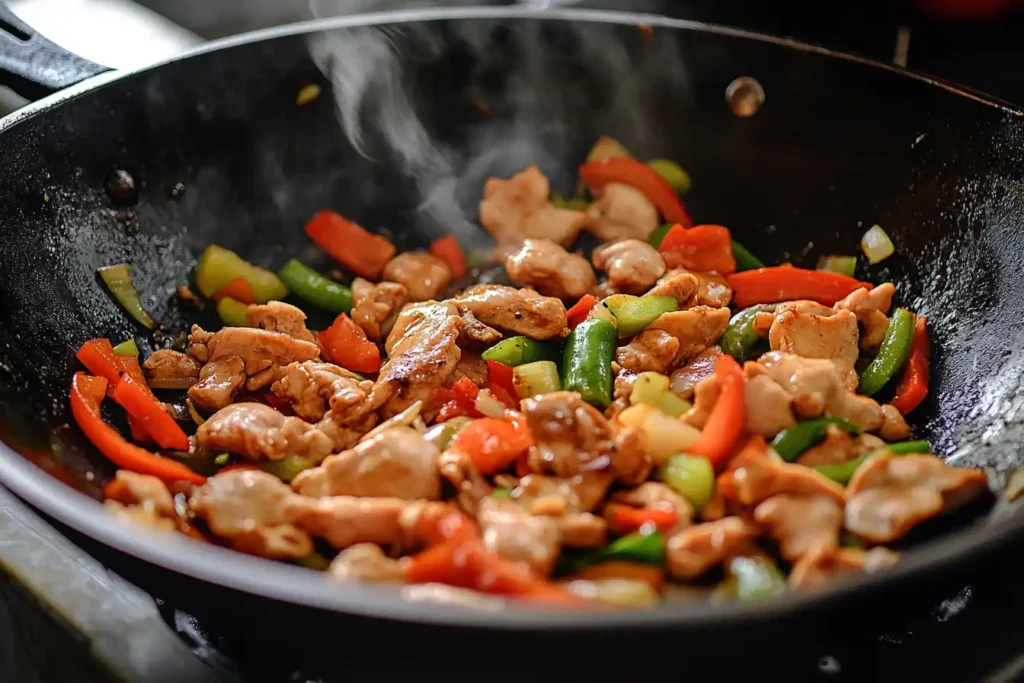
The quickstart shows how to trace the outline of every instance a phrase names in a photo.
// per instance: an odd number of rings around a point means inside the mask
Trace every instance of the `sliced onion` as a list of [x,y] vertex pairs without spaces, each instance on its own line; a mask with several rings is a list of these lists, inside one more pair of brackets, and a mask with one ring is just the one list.
[[879,225],[874,225],[865,233],[861,240],[861,248],[871,264],[878,263],[892,255],[895,251],[894,245],[889,237]]
[[186,407],[190,416],[197,426],[200,426],[205,423],[206,419],[201,416],[196,408],[190,398],[186,398]]
[[484,389],[479,392],[475,402],[475,409],[488,418],[503,419],[507,407],[488,390]]
[[381,433],[386,430],[396,426],[404,426],[411,425],[418,418],[424,402],[418,400],[400,413],[395,415],[365,434],[359,441],[359,443],[366,441]]

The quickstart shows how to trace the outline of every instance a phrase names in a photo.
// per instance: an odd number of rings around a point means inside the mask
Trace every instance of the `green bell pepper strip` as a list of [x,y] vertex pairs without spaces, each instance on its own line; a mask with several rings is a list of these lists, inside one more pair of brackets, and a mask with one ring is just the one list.
[[513,369],[513,385],[519,398],[528,398],[539,395],[557,392],[561,390],[561,386],[557,364],[552,361],[537,361],[518,366]]
[[857,425],[841,418],[833,417],[825,417],[800,422],[780,432],[773,440],[770,445],[786,462],[791,462],[808,449],[824,440],[826,436],[827,428],[831,425],[836,425],[853,434],[859,434],[860,430]]
[[715,489],[715,474],[714,469],[709,460],[704,457],[682,454],[673,456],[657,470],[657,478],[665,483],[685,498],[698,510],[702,509],[712,497]]
[[857,260],[857,256],[829,255],[820,258],[816,269],[820,271],[834,272],[853,277],[856,270]]
[[766,264],[757,257],[736,240],[732,240],[732,251],[737,264],[737,272],[759,269],[766,267]]
[[504,488],[495,488],[491,493],[491,497],[497,499],[511,499],[511,490]]
[[330,561],[328,559],[316,552],[311,553],[311,554],[294,559],[296,564],[305,568],[316,571],[324,571],[328,569],[330,565]]
[[113,347],[113,354],[121,356],[139,356],[139,350],[134,338],[131,338]]
[[351,311],[353,303],[351,288],[333,281],[295,259],[291,259],[279,270],[278,275],[287,287],[299,297],[325,310],[335,313],[347,313]]
[[688,173],[677,163],[671,160],[659,158],[648,161],[647,165],[652,169],[660,176],[674,189],[682,196],[689,192],[692,186],[692,182]]
[[156,322],[148,312],[143,308],[139,294],[133,283],[129,265],[125,263],[104,267],[98,270],[100,276],[118,303],[138,322],[147,328],[152,329],[156,326]]
[[435,446],[439,450],[443,451],[447,449],[459,431],[472,421],[472,418],[466,417],[455,417],[444,422],[433,426],[425,433],[424,438]]
[[861,375],[857,392],[870,397],[880,390],[899,373],[905,364],[911,349],[916,319],[914,314],[906,309],[900,308],[893,314],[877,355]]
[[665,560],[665,543],[662,534],[658,531],[643,533],[638,531],[622,536],[603,548],[583,554],[577,558],[566,567],[567,573],[576,573],[588,566],[611,560],[620,560],[659,565],[663,565]]
[[480,356],[485,360],[492,360],[514,368],[524,364],[548,360],[558,362],[561,358],[561,350],[557,343],[537,341],[525,336],[515,336],[502,341],[483,352]]
[[786,590],[786,578],[775,564],[767,558],[759,557],[736,557],[728,563],[728,574],[735,579],[735,598],[742,602],[751,602],[775,597]]
[[231,327],[253,327],[252,323],[248,315],[248,305],[238,301],[229,297],[225,297],[217,302],[216,309],[224,325]]
[[275,273],[256,266],[243,259],[234,252],[215,244],[207,247],[201,256],[196,268],[196,284],[203,296],[210,297],[237,277],[243,277],[251,284],[255,300],[259,303],[284,299],[288,293],[288,289]]
[[756,316],[762,309],[761,305],[756,305],[739,312],[732,317],[725,331],[719,340],[719,344],[723,351],[741,363],[753,357],[753,351],[762,340],[761,336],[754,330],[753,323]]
[[564,351],[562,370],[562,385],[565,390],[578,392],[586,402],[603,409],[610,404],[612,397],[613,380],[612,363],[618,341],[618,334],[614,325],[604,320],[589,318],[582,322],[572,331],[567,339]]
[[925,441],[918,440],[894,443],[843,463],[825,464],[814,467],[816,471],[830,479],[845,486],[852,478],[861,465],[872,457],[886,453],[897,455],[903,455],[911,453],[929,453],[931,449],[930,445]]
[[602,302],[608,309],[616,320],[619,339],[635,335],[642,331],[664,313],[678,311],[678,302],[676,298],[671,296],[633,296],[621,294],[617,294],[608,297]]
[[655,229],[649,238],[649,242],[655,249],[659,248],[664,238],[674,225],[675,224],[665,224]]
[[290,483],[300,473],[315,466],[314,462],[308,458],[296,455],[289,455],[282,459],[274,461],[268,461],[261,464],[261,469],[277,477],[286,483]]

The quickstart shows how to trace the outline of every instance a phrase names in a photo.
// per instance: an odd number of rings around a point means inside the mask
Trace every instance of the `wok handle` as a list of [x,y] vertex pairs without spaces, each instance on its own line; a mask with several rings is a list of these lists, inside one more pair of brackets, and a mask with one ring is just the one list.
[[110,70],[106,67],[83,58],[59,46],[38,33],[16,16],[4,2],[0,0],[0,86],[6,86],[21,96],[31,100],[39,99],[88,78]]

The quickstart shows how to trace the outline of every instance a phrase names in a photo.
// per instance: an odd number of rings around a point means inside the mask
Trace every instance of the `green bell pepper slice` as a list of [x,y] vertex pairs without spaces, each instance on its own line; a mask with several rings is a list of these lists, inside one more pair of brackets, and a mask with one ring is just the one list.
[[130,267],[126,262],[114,265],[99,268],[98,273],[118,303],[138,322],[147,328],[152,329],[156,326],[156,322],[153,318],[144,308],[141,302],[140,296],[133,282]]
[[614,325],[604,320],[589,318],[581,323],[572,331],[567,339],[564,352],[562,385],[565,390],[578,392],[586,402],[603,409],[611,403],[613,383],[612,363],[617,345],[618,335]]
[[121,356],[139,356],[139,350],[134,338],[131,338],[113,347],[113,354]]
[[251,284],[255,300],[259,303],[284,299],[288,293],[288,289],[276,274],[246,261],[235,253],[218,245],[211,245],[202,253],[196,268],[196,279],[197,287],[204,296],[211,297],[219,290],[237,277],[243,277]]
[[784,592],[787,585],[786,578],[777,566],[770,559],[763,557],[735,557],[728,564],[728,575],[735,580],[735,598],[742,602],[749,602],[758,601],[774,597]]
[[732,251],[737,263],[737,272],[759,269],[767,265],[736,240],[732,240]]
[[905,364],[909,355],[914,334],[915,315],[906,309],[900,308],[892,316],[877,355],[861,375],[857,392],[867,396],[872,396],[880,390],[899,373]]
[[622,294],[617,294],[608,297],[601,302],[607,308],[615,319],[619,338],[624,338],[636,335],[665,313],[673,312],[678,310],[678,302],[674,296],[634,296]]
[[901,455],[912,453],[929,453],[932,449],[927,442],[922,440],[893,443],[861,456],[845,462],[819,465],[814,467],[816,471],[830,479],[845,486],[853,477],[862,464],[872,457],[886,453]]
[[525,336],[515,336],[504,340],[484,351],[481,357],[485,360],[492,360],[514,368],[520,365],[542,361],[561,361],[561,350],[557,343],[537,341]]
[[351,311],[353,303],[351,288],[333,281],[295,259],[291,259],[279,270],[278,275],[287,287],[300,298],[325,310],[335,313],[347,313]]
[[752,327],[756,315],[763,310],[762,306],[756,305],[739,312],[732,317],[725,331],[719,340],[719,344],[723,352],[731,356],[741,363],[752,358],[756,355],[755,350],[763,340]]
[[664,238],[674,225],[675,224],[664,224],[657,228],[656,228],[649,238],[649,242],[655,249],[659,248]]
[[296,455],[289,455],[284,458],[274,461],[268,461],[261,464],[261,469],[277,477],[286,483],[290,483],[300,473],[315,466],[314,462],[308,458]]
[[808,449],[824,440],[829,426],[834,425],[838,426],[853,434],[859,434],[860,430],[857,425],[841,418],[833,417],[825,417],[800,422],[780,432],[773,440],[770,445],[786,462],[791,462]]

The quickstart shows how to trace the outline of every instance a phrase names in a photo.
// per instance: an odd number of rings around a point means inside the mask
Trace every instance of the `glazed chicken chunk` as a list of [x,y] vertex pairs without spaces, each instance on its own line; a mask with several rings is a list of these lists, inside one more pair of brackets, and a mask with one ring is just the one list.
[[411,301],[426,301],[435,299],[446,289],[452,278],[452,274],[445,262],[429,254],[412,252],[405,252],[397,255],[385,265],[382,275],[385,279],[398,283],[404,287]]
[[522,247],[506,259],[505,266],[510,279],[521,286],[532,288],[544,295],[562,299],[578,299],[596,288],[597,282],[590,264],[581,256],[569,253],[555,242],[547,239],[529,239],[524,241]]
[[568,335],[568,331],[565,306],[559,299],[542,296],[532,290],[496,285],[477,285],[467,289],[461,296],[453,301],[460,312],[468,312],[485,325],[507,331],[511,334],[523,335],[539,340],[544,340]]
[[547,177],[535,166],[531,166],[509,179],[491,178],[484,184],[484,197],[479,206],[480,222],[500,244],[518,244],[527,238],[548,238],[565,247],[572,243],[589,219],[583,212],[553,208],[549,200],[551,189]]
[[374,284],[357,277],[352,284],[353,307],[351,313],[351,318],[366,334],[371,340],[380,340],[390,332],[402,308],[409,300],[409,291],[405,286],[396,282],[383,282]]
[[594,267],[607,272],[608,282],[613,291],[628,294],[644,294],[665,274],[666,268],[661,256],[648,242],[635,239],[629,239],[601,246],[594,250],[592,260]]

